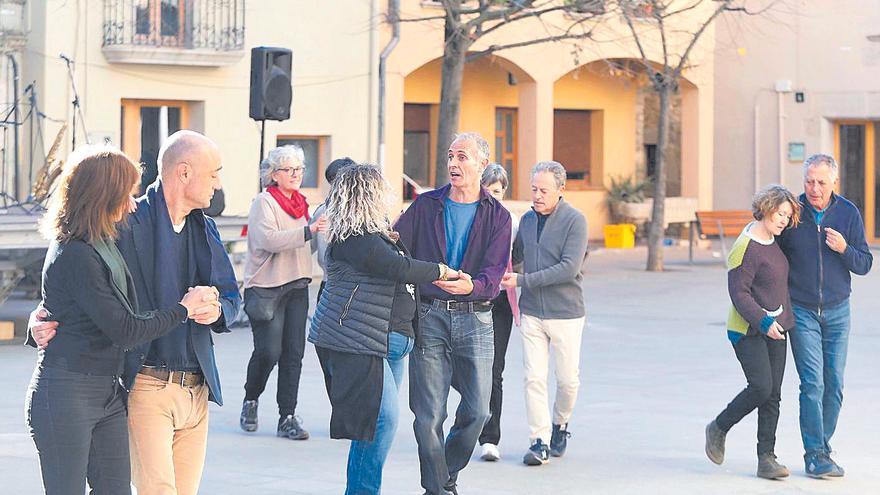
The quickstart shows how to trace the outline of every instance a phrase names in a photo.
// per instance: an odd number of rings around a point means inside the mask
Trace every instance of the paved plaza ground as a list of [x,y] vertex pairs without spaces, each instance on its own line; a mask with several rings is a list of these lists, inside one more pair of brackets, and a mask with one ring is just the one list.
[[[556,494],[771,494],[783,493],[880,494],[880,434],[876,431],[880,410],[880,315],[877,304],[880,285],[878,270],[854,281],[853,319],[843,412],[833,443],[837,460],[848,470],[844,480],[814,480],[804,477],[798,422],[797,375],[789,352],[776,453],[793,470],[791,479],[769,482],[755,477],[755,414],[748,417],[728,435],[727,460],[721,468],[709,462],[703,452],[703,427],[745,385],[742,373],[726,338],[725,325],[728,303],[724,267],[709,251],[700,251],[696,265],[688,265],[686,248],[668,248],[666,273],[644,273],[645,250],[638,248],[631,251],[596,250],[589,258],[585,292],[588,313],[581,362],[581,392],[570,427],[572,434],[567,455],[541,467],[525,467],[520,460],[528,445],[524,408],[521,342],[515,330],[508,353],[501,441],[502,460],[496,463],[481,462],[476,456],[459,478],[461,495]],[[252,348],[250,329],[237,327],[234,333],[214,338],[227,405],[222,408],[212,404],[207,462],[201,494],[343,494],[348,442],[328,439],[329,405],[314,348],[308,345],[297,408],[312,439],[298,442],[276,438],[275,373],[261,401],[260,431],[248,435],[239,430],[238,422],[246,364]],[[40,492],[39,472],[33,444],[25,431],[23,412],[24,393],[33,369],[35,352],[19,345],[0,345],[0,494],[31,494]],[[385,469],[384,495],[421,494],[416,446],[405,386],[400,395],[402,412],[397,438]],[[454,394],[450,401],[450,419],[458,398]]]

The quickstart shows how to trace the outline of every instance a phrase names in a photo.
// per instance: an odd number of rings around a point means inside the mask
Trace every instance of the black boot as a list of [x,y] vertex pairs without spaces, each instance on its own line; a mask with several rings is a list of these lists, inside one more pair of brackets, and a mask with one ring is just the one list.
[[258,400],[244,400],[243,403],[240,419],[240,425],[241,429],[247,432],[255,432],[258,427]]

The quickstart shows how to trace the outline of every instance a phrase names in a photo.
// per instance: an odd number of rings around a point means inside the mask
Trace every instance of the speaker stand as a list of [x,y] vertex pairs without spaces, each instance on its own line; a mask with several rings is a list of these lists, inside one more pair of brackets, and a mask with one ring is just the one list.
[[264,118],[261,122],[261,139],[259,160],[258,169],[258,193],[262,192],[262,183],[260,169],[264,158],[265,136],[265,124],[266,122]]

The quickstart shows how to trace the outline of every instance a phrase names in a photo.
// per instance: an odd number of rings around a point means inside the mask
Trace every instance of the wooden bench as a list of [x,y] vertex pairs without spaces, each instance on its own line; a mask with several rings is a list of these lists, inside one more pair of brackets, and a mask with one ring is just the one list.
[[717,236],[720,240],[723,257],[722,262],[727,263],[728,252],[724,237],[729,236],[738,236],[743,230],[754,218],[750,210],[721,210],[717,211],[696,211],[696,222],[692,222],[689,238],[689,261],[693,262],[693,246],[698,234],[701,239]]

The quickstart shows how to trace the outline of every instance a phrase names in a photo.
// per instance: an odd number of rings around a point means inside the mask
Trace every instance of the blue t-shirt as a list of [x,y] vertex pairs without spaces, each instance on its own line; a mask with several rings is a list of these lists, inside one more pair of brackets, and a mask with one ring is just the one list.
[[811,205],[810,204],[810,208],[814,214],[814,218],[817,225],[820,225],[823,217],[828,208],[826,205],[826,208],[821,210],[817,210]]
[[468,245],[470,229],[474,219],[479,201],[471,203],[457,203],[448,198],[445,199],[444,218],[446,239],[447,265],[456,271],[460,268],[463,257]]

